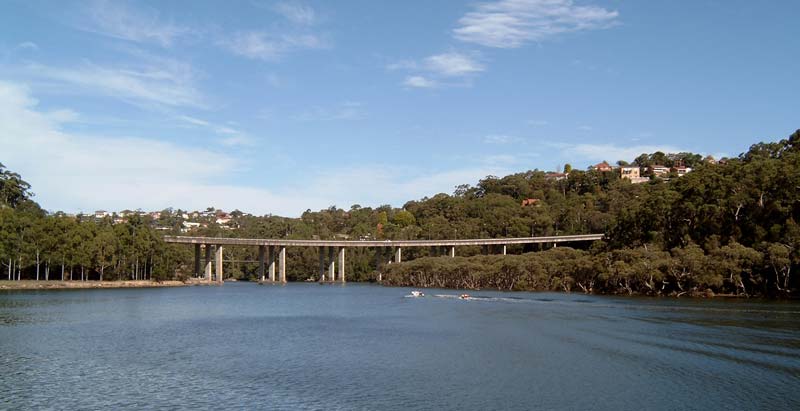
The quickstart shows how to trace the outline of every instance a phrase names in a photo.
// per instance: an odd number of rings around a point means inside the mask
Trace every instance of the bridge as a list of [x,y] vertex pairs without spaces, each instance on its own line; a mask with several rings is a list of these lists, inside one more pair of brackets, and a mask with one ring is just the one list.
[[[502,254],[506,255],[508,245],[525,244],[539,244],[544,243],[556,245],[560,243],[594,241],[604,239],[604,234],[585,234],[577,235],[504,238],[442,240],[387,240],[383,241],[373,240],[362,241],[346,240],[309,240],[275,239],[225,238],[214,237],[164,236],[166,243],[194,244],[194,272],[196,277],[202,278],[211,283],[214,276],[217,283],[221,284],[223,280],[223,250],[225,246],[257,246],[259,250],[258,257],[258,276],[261,282],[286,282],[286,247],[319,247],[320,281],[345,282],[345,249],[353,247],[367,247],[376,248],[376,258],[380,258],[386,248],[394,250],[393,255],[394,262],[402,262],[402,248],[407,247],[430,247],[432,256],[439,250],[445,247],[447,255],[455,258],[457,246],[483,246],[486,251],[490,246],[501,247]],[[201,273],[201,248],[205,251],[205,264]],[[338,275],[336,270],[338,258]],[[215,267],[212,271],[212,262]]]

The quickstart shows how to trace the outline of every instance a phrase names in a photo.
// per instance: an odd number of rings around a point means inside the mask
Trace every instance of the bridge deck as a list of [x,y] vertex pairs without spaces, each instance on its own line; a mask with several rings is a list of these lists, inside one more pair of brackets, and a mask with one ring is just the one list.
[[166,243],[197,244],[257,246],[316,246],[339,247],[418,247],[441,246],[465,246],[500,245],[571,242],[600,240],[604,238],[604,234],[585,234],[583,235],[575,235],[532,237],[502,238],[480,239],[438,240],[392,240],[378,241],[374,240],[366,241],[342,240],[308,240],[274,239],[225,238],[215,237],[169,236],[163,237]]

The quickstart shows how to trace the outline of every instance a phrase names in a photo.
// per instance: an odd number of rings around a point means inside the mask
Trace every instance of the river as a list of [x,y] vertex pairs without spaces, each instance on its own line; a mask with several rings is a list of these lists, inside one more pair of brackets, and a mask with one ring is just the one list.
[[221,287],[0,292],[0,409],[293,409],[350,410],[423,409],[481,410],[592,409],[596,410],[685,409],[708,410],[800,409],[800,302],[629,298],[550,293],[472,292],[476,299],[438,298],[459,294],[452,290],[425,290],[424,298],[406,298],[411,289],[352,284],[342,285],[293,284],[285,286],[227,283]]

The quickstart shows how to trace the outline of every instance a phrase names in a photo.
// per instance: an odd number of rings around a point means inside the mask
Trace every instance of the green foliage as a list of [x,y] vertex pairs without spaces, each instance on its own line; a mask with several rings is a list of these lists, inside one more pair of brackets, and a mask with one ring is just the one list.
[[[482,256],[480,247],[459,247],[459,258],[427,258],[440,253],[436,250],[404,249],[405,263],[391,265],[383,279],[392,284],[453,287],[577,291],[651,295],[719,293],[745,295],[794,295],[800,287],[795,271],[800,262],[800,200],[796,192],[800,184],[800,130],[778,142],[753,144],[749,151],[718,165],[693,153],[653,153],[640,155],[630,163],[641,167],[686,165],[694,170],[682,177],[657,178],[643,184],[632,184],[614,172],[580,171],[566,165],[567,178],[557,178],[542,171],[531,170],[502,177],[488,176],[475,185],[458,185],[452,195],[442,193],[405,203],[402,208],[352,206],[349,210],[332,207],[318,211],[307,210],[300,218],[253,216],[234,210],[229,226],[220,226],[212,216],[200,218],[204,226],[193,230],[190,235],[223,237],[366,240],[491,238],[606,233],[606,241],[579,249],[533,245],[508,247],[517,256]],[[194,251],[186,247],[165,245],[160,234],[178,234],[183,220],[181,210],[164,209],[157,220],[133,214],[122,224],[56,215],[47,216],[31,198],[29,184],[0,164],[0,267],[32,279],[39,265],[64,267],[67,279],[74,270],[88,271],[90,278],[170,278],[191,275]],[[366,249],[348,249],[346,270],[350,280],[373,280],[376,268],[384,269],[388,256]],[[225,275],[245,279],[256,279],[257,248],[251,247],[226,247]],[[315,278],[320,270],[316,248],[289,248],[289,280]]]

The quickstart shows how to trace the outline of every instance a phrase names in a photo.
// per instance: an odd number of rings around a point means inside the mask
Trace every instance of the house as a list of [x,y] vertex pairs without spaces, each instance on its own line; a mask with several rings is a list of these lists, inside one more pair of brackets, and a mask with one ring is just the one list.
[[634,184],[642,183],[648,181],[648,178],[641,176],[641,168],[637,166],[623,166],[619,168],[621,178],[630,180]]
[[549,172],[545,174],[545,178],[548,180],[553,180],[557,181],[564,180],[568,178],[568,173]]
[[621,178],[625,178],[629,179],[640,178],[641,176],[641,171],[640,167],[636,166],[623,166],[619,168]]
[[154,211],[149,214],[151,218],[155,219],[159,219],[161,215],[161,212],[159,211]]
[[193,222],[184,221],[182,224],[181,232],[184,233],[188,232],[193,229],[198,228],[202,225],[201,224],[197,222]]
[[683,166],[675,166],[670,170],[676,173],[679,177],[684,175],[692,171],[692,168]]
[[670,173],[670,168],[663,165],[650,165],[649,170],[650,174],[661,177],[661,176],[665,176]]
[[523,207],[530,206],[538,206],[540,202],[540,200],[539,199],[529,198],[527,199],[523,199],[521,203],[522,208]]
[[605,161],[589,167],[590,170],[594,170],[600,172],[608,172],[612,171],[613,168]]
[[110,213],[104,210],[98,210],[96,211],[95,212],[95,218],[100,219],[111,215]]

